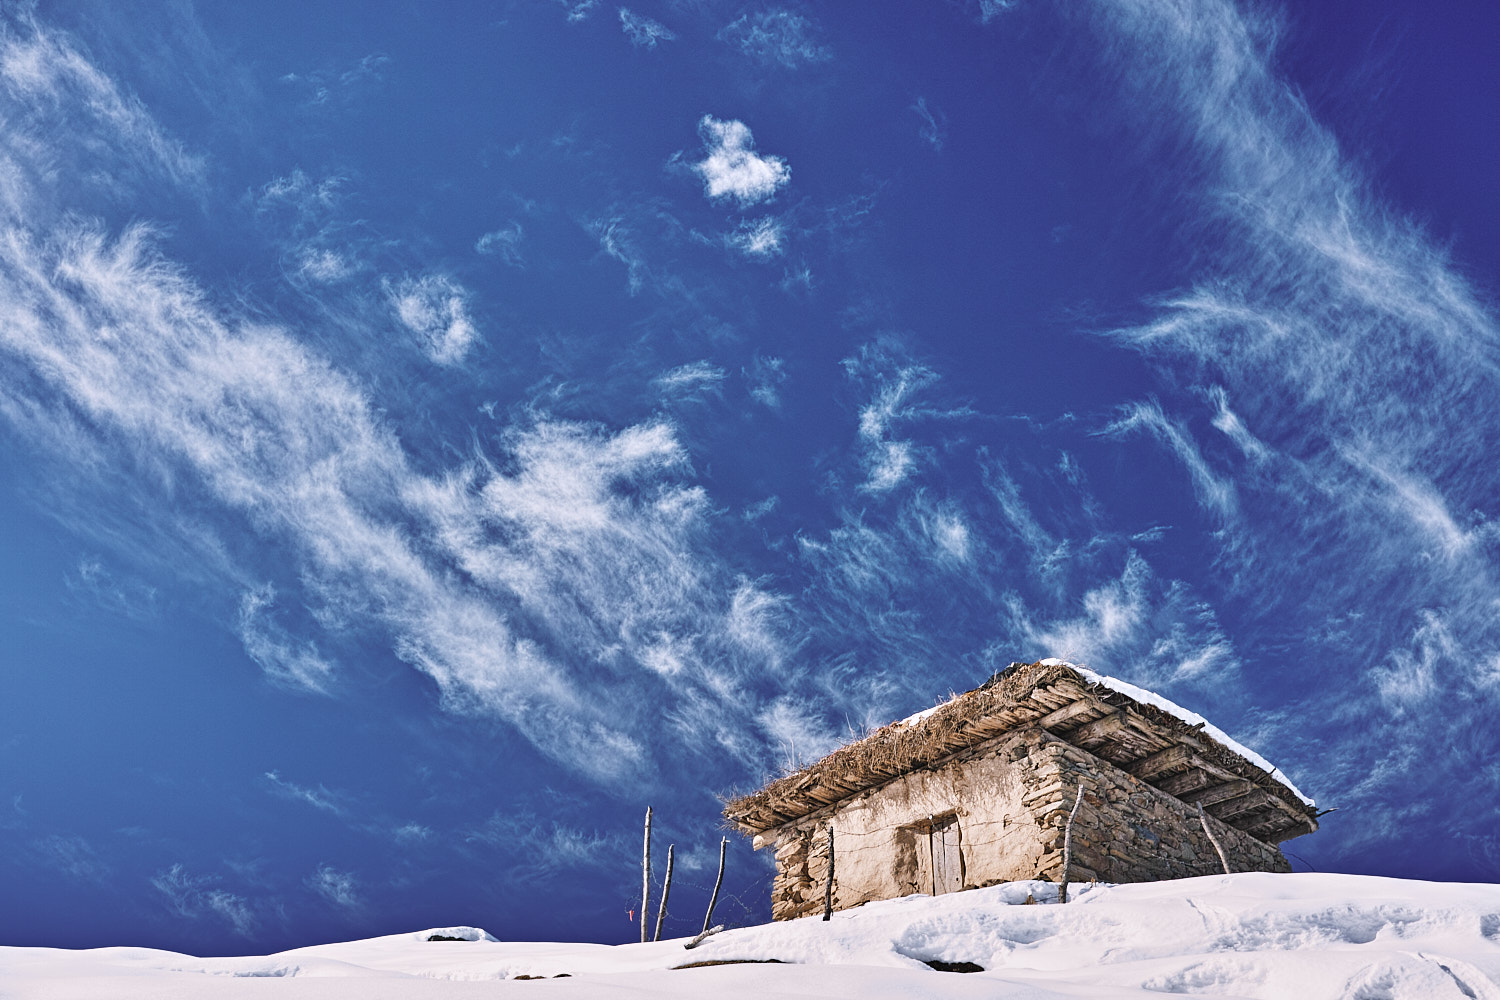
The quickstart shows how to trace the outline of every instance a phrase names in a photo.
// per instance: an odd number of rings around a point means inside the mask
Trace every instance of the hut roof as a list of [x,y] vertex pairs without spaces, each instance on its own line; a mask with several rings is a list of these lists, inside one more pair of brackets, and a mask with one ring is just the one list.
[[1277,769],[1195,715],[1152,693],[1060,660],[1049,659],[1027,664],[1015,663],[978,688],[844,746],[803,769],[770,782],[761,790],[729,801],[723,815],[747,834],[765,833],[857,793],[919,769],[937,767],[951,757],[988,740],[1025,727],[1037,726],[1186,802],[1199,803],[1215,817],[1269,844],[1316,830],[1317,809]]

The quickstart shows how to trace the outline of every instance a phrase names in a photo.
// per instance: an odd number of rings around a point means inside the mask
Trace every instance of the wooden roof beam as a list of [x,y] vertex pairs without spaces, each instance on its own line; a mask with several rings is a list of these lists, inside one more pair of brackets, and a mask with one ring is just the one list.
[[1181,797],[1185,794],[1207,788],[1215,784],[1215,778],[1196,768],[1192,768],[1187,771],[1154,781],[1150,783],[1162,791],[1174,796]]
[[1080,726],[1064,736],[1066,741],[1076,746],[1090,747],[1106,741],[1110,736],[1123,730],[1126,725],[1122,711],[1112,708],[1109,713],[1098,719]]
[[1257,787],[1252,793],[1222,801],[1212,807],[1204,806],[1217,818],[1238,828],[1250,814],[1263,809],[1274,809],[1276,805],[1275,796],[1264,789]]
[[1204,788],[1188,792],[1178,793],[1182,800],[1191,804],[1201,804],[1205,808],[1250,794],[1258,788],[1255,784],[1247,780],[1236,780],[1210,785]]
[[1178,770],[1191,764],[1192,760],[1195,755],[1189,747],[1177,745],[1147,756],[1128,765],[1123,769],[1139,779],[1149,782],[1161,775]]
[[1096,711],[1107,710],[1107,707],[1092,699],[1085,698],[1075,701],[1061,707],[1047,714],[1036,720],[1036,724],[1049,731],[1062,726],[1081,716],[1090,714]]

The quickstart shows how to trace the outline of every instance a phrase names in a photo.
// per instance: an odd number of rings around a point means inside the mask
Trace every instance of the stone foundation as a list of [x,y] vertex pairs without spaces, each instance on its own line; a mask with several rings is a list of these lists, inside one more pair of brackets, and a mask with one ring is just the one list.
[[[777,870],[771,896],[775,920],[821,913],[828,870],[828,825],[833,824],[835,858],[834,909],[844,909],[872,900],[982,886],[1022,879],[1060,880],[1064,828],[1080,782],[1086,791],[1073,825],[1071,881],[1142,882],[1219,873],[1223,870],[1192,806],[1039,729],[1032,727],[977,745],[931,769],[917,771],[864,791],[755,839],[757,848],[774,844]],[[1291,871],[1280,851],[1209,816],[1208,821],[1234,871]]]

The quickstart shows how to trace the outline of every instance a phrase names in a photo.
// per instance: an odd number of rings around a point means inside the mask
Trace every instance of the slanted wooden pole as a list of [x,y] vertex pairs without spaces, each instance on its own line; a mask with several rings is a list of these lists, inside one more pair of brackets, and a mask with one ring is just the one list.
[[1062,864],[1063,870],[1058,899],[1060,904],[1065,904],[1067,900],[1071,862],[1071,831],[1074,820],[1080,807],[1084,791],[1083,783],[1079,784],[1074,804],[1065,825],[1064,843]]
[[1209,827],[1202,803],[1198,802],[1197,807],[1198,814],[1204,831],[1219,857],[1225,875],[1231,874],[1231,870],[1221,845]]
[[703,932],[693,938],[691,941],[684,945],[685,949],[690,950],[698,946],[709,937],[725,930],[724,925],[720,924],[704,930]]
[[722,837],[719,862],[718,874],[703,924],[703,933],[706,935],[710,928],[712,916],[722,884],[724,876],[727,845],[727,837]]
[[825,885],[823,921],[830,921],[832,912],[832,897],[835,873],[834,864],[834,831],[831,821],[828,828],[828,866],[827,877]]
[[672,877],[675,845],[669,845],[666,869],[662,896],[660,900],[653,941],[660,941],[664,920],[667,910],[668,899]]
[[648,939],[648,916],[650,877],[650,851],[652,808],[648,806],[645,818],[642,870],[642,891],[640,940],[644,944]]

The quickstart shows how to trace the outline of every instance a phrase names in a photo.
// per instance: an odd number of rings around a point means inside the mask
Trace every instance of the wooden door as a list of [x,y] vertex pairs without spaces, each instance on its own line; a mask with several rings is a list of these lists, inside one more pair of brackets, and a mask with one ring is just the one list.
[[956,815],[933,820],[930,837],[933,881],[933,895],[959,891],[964,885],[962,856],[960,848],[960,829]]

